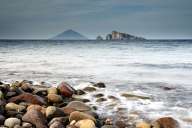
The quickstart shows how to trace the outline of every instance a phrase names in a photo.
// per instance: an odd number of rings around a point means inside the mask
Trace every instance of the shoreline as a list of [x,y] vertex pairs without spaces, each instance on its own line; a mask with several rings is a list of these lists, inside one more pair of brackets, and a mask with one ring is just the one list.
[[[155,128],[160,128],[161,125],[164,128],[179,128],[179,122],[172,117],[162,117],[158,119],[149,120],[137,119],[136,120],[136,116],[141,114],[137,111],[130,113],[126,113],[126,109],[127,108],[119,107],[116,112],[113,112],[109,115],[101,114],[101,111],[105,111],[107,114],[110,107],[114,111],[114,104],[119,104],[119,98],[113,95],[109,95],[106,97],[103,96],[106,95],[102,93],[98,90],[106,90],[106,86],[103,82],[78,85],[83,89],[74,89],[72,86],[65,82],[59,83],[61,84],[55,86],[35,85],[30,81],[25,80],[20,82],[14,82],[10,84],[4,84],[2,81],[0,84],[0,102],[1,106],[0,117],[0,126],[4,127],[4,126],[12,128],[34,128],[32,127],[41,128],[81,128],[150,128],[152,125]],[[120,95],[129,100],[148,100],[152,97],[143,96],[129,93],[124,93]],[[107,101],[112,102],[108,106],[108,108],[102,108],[102,106],[105,106]],[[92,96],[92,100],[90,97],[86,97],[85,95],[89,95],[94,92],[98,92]],[[129,114],[130,117],[126,117],[126,114]],[[92,103],[97,103],[97,106]]]

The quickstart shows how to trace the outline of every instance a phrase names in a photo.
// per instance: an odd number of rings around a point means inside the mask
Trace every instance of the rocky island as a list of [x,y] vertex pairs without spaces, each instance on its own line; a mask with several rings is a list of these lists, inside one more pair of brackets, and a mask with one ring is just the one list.
[[[105,90],[106,86],[103,82],[95,83],[91,83],[80,87],[84,87],[81,89],[76,89],[67,83],[63,82],[58,85],[49,86],[42,84],[37,85],[30,81],[25,80],[20,82],[17,81],[9,84],[0,82],[0,127],[3,128],[67,128],[179,128],[179,124],[176,120],[171,117],[164,117],[150,121],[135,121],[133,117],[129,119],[122,114],[123,110],[119,108],[118,113],[121,113],[121,119],[114,113],[110,116],[102,115],[97,111],[99,108],[93,105],[89,104],[90,100],[85,98],[87,94],[88,95],[94,92],[101,90]],[[94,101],[99,103],[101,107],[107,100],[118,101],[117,97],[110,95],[105,98],[105,94],[99,93],[95,93],[92,97],[96,100]],[[150,97],[135,95],[125,93],[120,95],[129,99],[137,99],[146,100],[150,98]],[[132,115],[136,115],[139,113],[132,113]]]

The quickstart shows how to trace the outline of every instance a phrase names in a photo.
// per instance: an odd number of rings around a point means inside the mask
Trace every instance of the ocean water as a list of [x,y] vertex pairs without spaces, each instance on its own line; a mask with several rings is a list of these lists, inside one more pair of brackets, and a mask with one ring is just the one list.
[[[177,119],[181,123],[183,128],[192,128],[192,40],[167,40],[162,41],[158,40],[130,42],[118,41],[109,42],[101,41],[31,41],[11,40],[13,41],[0,40],[0,80],[11,82],[11,81],[27,79],[39,82],[44,81],[48,82],[52,84],[56,84],[62,81],[66,81],[75,86],[83,82],[97,82],[101,81],[107,84],[107,93],[105,90],[105,94],[115,95],[120,97],[121,101],[120,106],[127,108],[127,112],[136,111],[141,113],[140,115],[144,116],[149,119],[164,116],[171,116]],[[119,96],[122,92],[130,92],[136,94],[148,96],[152,97],[151,100],[144,100],[130,101]],[[101,104],[100,106],[105,106],[105,104]],[[168,91],[165,87],[170,88]]]

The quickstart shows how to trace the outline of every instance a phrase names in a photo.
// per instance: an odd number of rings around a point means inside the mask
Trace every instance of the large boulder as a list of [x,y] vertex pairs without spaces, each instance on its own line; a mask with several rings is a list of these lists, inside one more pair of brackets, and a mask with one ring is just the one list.
[[46,104],[45,100],[41,97],[36,95],[33,95],[29,93],[25,93],[21,94],[17,96],[13,97],[9,99],[9,102],[14,102],[15,103],[19,102],[24,101],[28,103],[42,105]]
[[36,128],[47,128],[47,121],[45,117],[40,111],[33,109],[30,110],[26,112],[26,113],[22,118],[23,121],[28,122],[36,126]]
[[62,96],[67,97],[72,97],[72,95],[73,95],[75,91],[68,83],[64,82],[62,82],[62,83],[57,86],[59,87],[57,87]]

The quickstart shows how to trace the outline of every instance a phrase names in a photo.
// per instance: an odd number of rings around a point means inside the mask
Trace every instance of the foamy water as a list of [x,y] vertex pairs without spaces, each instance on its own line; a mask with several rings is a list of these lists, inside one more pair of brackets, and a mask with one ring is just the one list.
[[[36,81],[44,81],[55,84],[61,81],[67,81],[75,86],[82,82],[86,82],[91,81],[95,82],[100,81],[105,82],[107,86],[107,91],[103,92],[107,95],[113,95],[119,98],[121,102],[117,103],[120,107],[128,108],[128,114],[132,111],[140,111],[141,115],[145,116],[149,119],[164,116],[172,116],[180,121],[185,128],[190,128],[190,122],[182,121],[186,119],[192,119],[192,41],[158,41],[136,42],[118,42],[74,41],[71,42],[67,41],[17,41],[0,41],[0,79],[6,81],[22,80],[24,79]],[[137,100],[129,101],[119,95],[124,92],[129,92],[141,95],[146,95],[152,97],[151,100]],[[164,90],[163,87],[168,87],[173,88],[170,90]],[[106,102],[103,106],[110,104]]]

